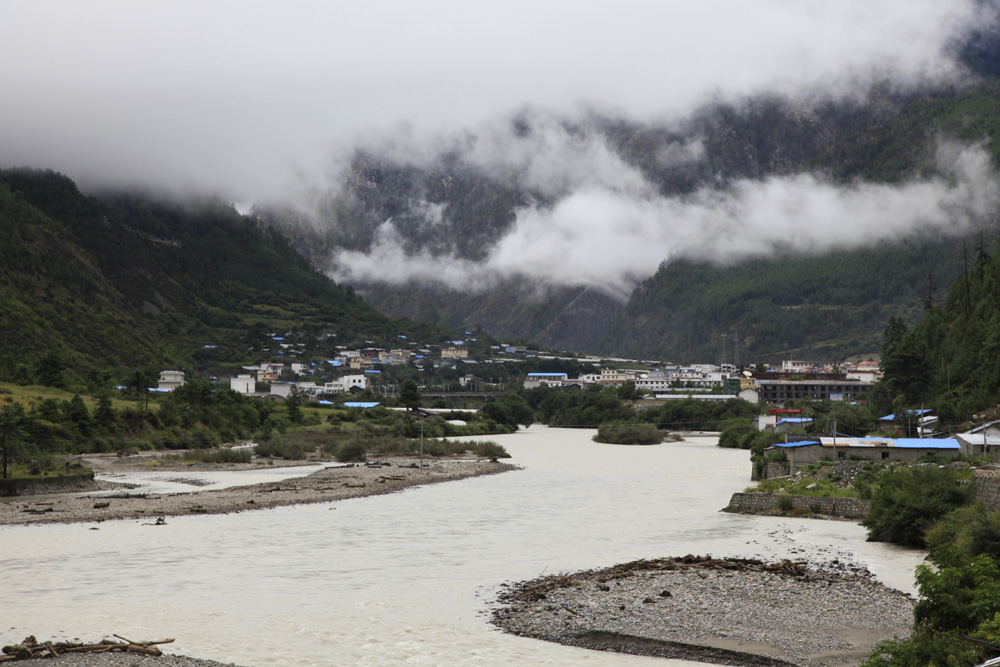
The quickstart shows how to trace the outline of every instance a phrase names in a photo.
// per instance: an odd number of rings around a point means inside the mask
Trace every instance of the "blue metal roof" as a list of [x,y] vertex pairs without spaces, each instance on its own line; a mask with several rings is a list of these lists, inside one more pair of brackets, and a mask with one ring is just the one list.
[[[924,409],[920,410],[912,410],[899,413],[899,419],[904,419],[907,414],[918,416],[922,416],[933,411],[930,409]],[[897,418],[897,414],[890,414],[880,418],[879,421],[892,421]]]
[[946,449],[961,449],[957,439],[951,438],[901,438],[892,440],[896,448],[923,448]]
[[772,446],[787,448],[791,448],[812,445],[821,445],[820,441],[793,441],[795,442],[776,443]]
[[563,377],[568,375],[565,373],[557,373],[553,372],[547,373],[540,372],[538,373],[528,373],[528,377]]
[[776,424],[787,423],[801,424],[805,423],[809,423],[813,422],[813,418],[803,417],[791,417],[789,418],[783,418],[777,421]]
[[380,405],[380,402],[345,402],[343,405],[350,408],[372,408]]

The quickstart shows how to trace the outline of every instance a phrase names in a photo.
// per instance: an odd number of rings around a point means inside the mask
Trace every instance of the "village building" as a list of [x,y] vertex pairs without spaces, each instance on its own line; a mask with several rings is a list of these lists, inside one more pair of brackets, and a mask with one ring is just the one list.
[[409,362],[410,354],[408,350],[393,350],[389,352],[379,351],[378,358],[379,363],[392,366],[397,365],[405,365]]
[[916,460],[928,455],[951,458],[962,454],[962,446],[956,438],[851,438],[839,436],[833,437],[823,437],[780,443],[768,448],[784,452],[786,457],[787,470],[781,474],[792,474],[804,466],[821,461],[852,460],[885,461],[896,460]]
[[938,424],[938,418],[931,409],[920,409],[886,415],[880,418],[877,423],[878,431],[891,435],[907,434],[911,431],[915,431],[919,437],[925,437],[931,434]]
[[[804,399],[811,400],[852,401],[860,394],[868,392],[873,388],[874,384],[844,379],[796,380],[756,379],[753,387],[757,394],[757,403],[782,405],[788,402]],[[739,396],[744,399],[743,388]]]
[[254,378],[251,374],[240,374],[233,378],[230,378],[230,389],[235,392],[246,395],[250,395],[256,392],[256,382]]
[[467,348],[451,346],[443,349],[441,353],[442,358],[457,359],[467,359],[469,355],[468,349]]
[[362,374],[356,375],[346,375],[334,381],[325,383],[323,389],[324,393],[347,393],[356,388],[361,391],[367,389],[368,385],[368,378]]
[[624,370],[613,368],[602,368],[600,371],[600,377],[599,382],[608,385],[620,385],[628,380],[628,373]]
[[158,382],[157,389],[161,391],[172,391],[178,387],[182,386],[185,382],[185,373],[181,371],[165,370],[160,372],[160,377]]
[[567,382],[568,378],[566,373],[545,373],[539,372],[537,373],[528,373],[526,380],[524,382],[524,389],[530,389],[535,388],[545,384],[551,387],[558,387],[563,385]]

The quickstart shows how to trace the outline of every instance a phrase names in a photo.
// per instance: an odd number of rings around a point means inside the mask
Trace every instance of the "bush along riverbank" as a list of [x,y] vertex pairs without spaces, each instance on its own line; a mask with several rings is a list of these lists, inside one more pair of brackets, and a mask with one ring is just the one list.
[[[977,470],[975,464],[965,461],[935,462],[931,461],[880,463],[848,461],[821,461],[802,468],[792,475],[763,479],[739,493],[734,493],[725,511],[735,513],[863,520],[868,516],[875,491],[880,488],[883,497],[887,497],[894,485],[895,473],[902,470],[947,469],[945,488],[967,485]],[[918,533],[928,526],[918,522],[912,530]],[[899,543],[920,547],[919,541],[911,540]],[[874,540],[894,541],[876,534]]]

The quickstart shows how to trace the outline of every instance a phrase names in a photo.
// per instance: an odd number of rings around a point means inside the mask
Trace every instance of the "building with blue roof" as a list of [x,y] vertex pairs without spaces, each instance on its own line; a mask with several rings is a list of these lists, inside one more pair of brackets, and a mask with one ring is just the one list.
[[957,438],[883,438],[879,437],[857,438],[837,436],[823,436],[816,438],[806,438],[776,444],[771,447],[785,452],[788,465],[785,474],[792,474],[805,465],[821,461],[856,460],[881,461],[900,460],[916,460],[928,455],[952,458],[962,453],[962,445]]

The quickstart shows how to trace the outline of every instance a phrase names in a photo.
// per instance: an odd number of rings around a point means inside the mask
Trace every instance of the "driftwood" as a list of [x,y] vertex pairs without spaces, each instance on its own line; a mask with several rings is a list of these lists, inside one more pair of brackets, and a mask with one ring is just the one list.
[[3,647],[0,662],[55,657],[68,653],[87,653],[126,652],[152,656],[162,656],[162,651],[155,646],[173,642],[174,638],[154,641],[133,641],[116,634],[116,638],[122,640],[121,642],[105,639],[95,644],[89,644],[73,642],[38,642],[34,636],[27,637],[20,644]]

